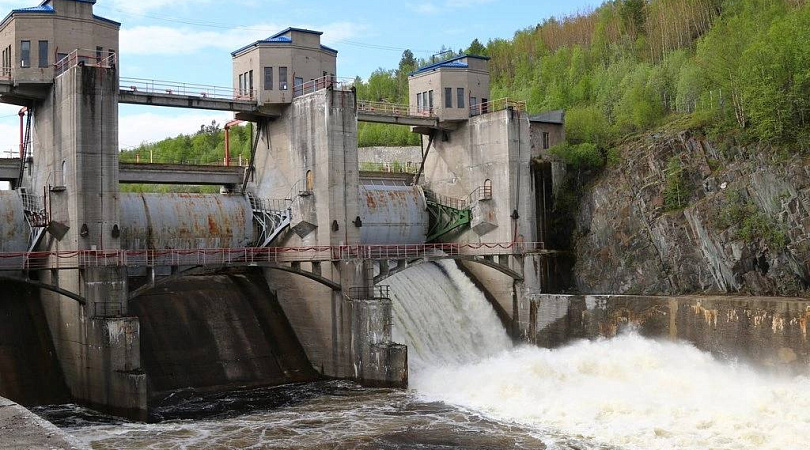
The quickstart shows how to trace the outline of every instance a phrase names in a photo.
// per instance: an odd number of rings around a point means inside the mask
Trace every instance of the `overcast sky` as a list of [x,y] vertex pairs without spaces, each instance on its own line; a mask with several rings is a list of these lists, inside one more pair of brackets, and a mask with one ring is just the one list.
[[[535,25],[547,17],[565,15],[595,7],[602,2],[591,0],[550,1],[546,0],[399,0],[395,1],[327,0],[290,1],[271,0],[98,0],[94,13],[122,23],[120,76],[227,86],[231,85],[231,51],[292,26],[324,31],[321,42],[338,50],[338,77],[367,76],[378,67],[395,68],[404,49],[411,49],[417,57],[429,57],[444,45],[454,49],[466,48],[474,37],[484,42],[493,38],[510,38],[516,30]],[[120,147],[125,148],[179,134],[195,132],[202,123],[230,120],[230,114],[202,111],[122,105],[120,109]],[[0,154],[18,148],[18,107],[0,105]],[[38,5],[37,0],[0,0],[0,8],[7,10]]]

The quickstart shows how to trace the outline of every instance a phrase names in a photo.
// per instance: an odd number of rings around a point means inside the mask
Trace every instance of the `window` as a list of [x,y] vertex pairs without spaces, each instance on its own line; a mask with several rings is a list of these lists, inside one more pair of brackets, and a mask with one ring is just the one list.
[[2,55],[2,77],[10,77],[11,73],[11,50],[10,46],[3,49]]
[[549,132],[543,132],[542,135],[542,141],[543,149],[549,149],[550,147],[550,136]]
[[25,41],[21,41],[21,67],[30,67],[30,58],[31,42],[27,40],[23,40]]
[[243,95],[244,95],[245,87],[244,74],[240,74],[239,77],[239,84],[238,91],[240,96]]
[[254,85],[253,80],[253,70],[250,70],[247,75],[248,84],[247,95],[251,96],[252,98],[253,94]]
[[471,97],[470,100],[470,106],[471,114],[473,115],[477,115],[478,113],[478,108],[477,97]]
[[299,77],[294,77],[294,91],[293,95],[295,96],[299,96],[304,94],[303,86],[304,82],[303,78]]
[[104,51],[103,47],[97,46],[96,49],[96,62],[99,66],[100,65],[102,60]]
[[452,88],[445,88],[444,99],[445,100],[444,105],[445,108],[452,108]]
[[109,67],[115,68],[116,64],[116,53],[114,49],[109,49],[108,52],[108,61]]
[[288,75],[287,71],[288,71],[287,67],[279,67],[279,90],[288,90]]
[[489,107],[488,103],[488,99],[484,98],[482,98],[481,101],[481,112],[484,113],[488,113],[488,109]]
[[39,41],[39,48],[38,46],[39,54],[39,67],[44,68],[49,66],[49,41]]
[[312,192],[314,189],[314,175],[312,171],[308,170],[306,174],[306,191]]
[[422,102],[422,93],[417,93],[417,112],[422,112],[423,107]]
[[457,91],[457,100],[458,108],[465,108],[465,89],[463,88],[458,88]]
[[433,94],[433,90],[430,90],[428,93],[428,103],[429,111],[432,112],[434,108]]
[[273,90],[273,67],[265,67],[264,70],[264,89],[267,90]]

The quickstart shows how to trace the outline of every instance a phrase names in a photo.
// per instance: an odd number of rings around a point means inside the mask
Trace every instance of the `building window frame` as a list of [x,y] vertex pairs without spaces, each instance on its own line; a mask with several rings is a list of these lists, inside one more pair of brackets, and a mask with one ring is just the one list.
[[550,133],[546,131],[542,132],[542,141],[543,149],[546,150],[550,148]]
[[265,66],[264,69],[264,90],[272,91],[274,82],[273,77],[273,66]]
[[423,104],[422,93],[420,92],[418,93],[417,94],[417,98],[416,103],[417,101],[417,112],[419,112],[421,113],[423,109]]
[[453,89],[449,87],[445,87],[444,98],[444,107],[447,108],[453,108],[453,94],[452,96]]
[[432,113],[434,110],[434,91],[429,89],[428,94],[428,101],[429,111]]
[[104,48],[100,46],[96,46],[96,61],[97,65],[101,65],[101,64],[103,57],[104,52]]
[[31,68],[31,40],[22,40],[20,44],[20,68]]
[[463,88],[457,88],[457,100],[458,108],[465,108],[465,88],[461,87]]
[[284,91],[288,90],[289,87],[288,82],[288,67],[283,66],[279,66],[279,90]]
[[45,40],[39,40],[38,43],[38,52],[39,68],[45,68],[49,67],[49,41]]

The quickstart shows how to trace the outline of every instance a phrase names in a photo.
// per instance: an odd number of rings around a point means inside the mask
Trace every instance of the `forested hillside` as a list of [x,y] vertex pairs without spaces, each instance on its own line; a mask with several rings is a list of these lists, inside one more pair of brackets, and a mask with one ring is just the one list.
[[[810,119],[810,6],[803,0],[613,0],[590,12],[552,19],[516,33],[512,40],[496,39],[483,44],[476,38],[463,52],[491,56],[492,98],[511,97],[527,101],[529,112],[566,109],[569,145],[556,150],[572,163],[591,166],[603,164],[613,143],[619,138],[656,127],[676,114],[688,114],[692,123],[739,140],[786,144],[796,151],[807,151],[810,146],[810,133],[807,126]],[[407,50],[396,69],[378,69],[365,80],[357,79],[356,84],[359,99],[405,103],[407,99],[407,76],[418,67],[434,61],[419,61]],[[204,127],[197,135],[183,136],[134,150],[142,155],[149,150],[173,160],[217,160],[223,154],[222,131],[214,127]],[[360,124],[359,145],[401,145],[418,143],[418,138],[403,127]],[[234,133],[234,154],[248,155],[246,132]],[[442,58],[454,57],[458,52],[448,51]]]

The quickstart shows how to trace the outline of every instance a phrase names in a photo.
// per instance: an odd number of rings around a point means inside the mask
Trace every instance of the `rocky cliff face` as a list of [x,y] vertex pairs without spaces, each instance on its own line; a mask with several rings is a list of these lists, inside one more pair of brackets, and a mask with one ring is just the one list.
[[576,258],[574,276],[578,290],[585,293],[649,294],[718,293],[741,293],[759,295],[810,295],[810,159],[762,148],[749,148],[717,144],[690,132],[660,132],[629,141],[622,145],[620,162],[612,165],[589,183],[582,198],[576,222],[574,253]]

